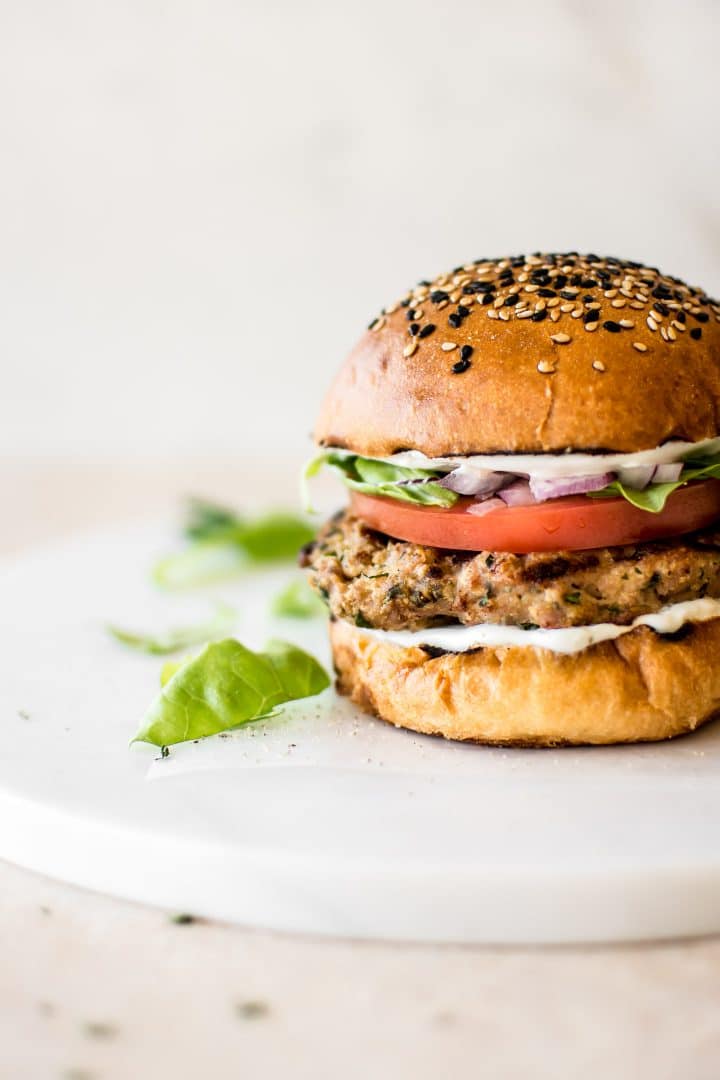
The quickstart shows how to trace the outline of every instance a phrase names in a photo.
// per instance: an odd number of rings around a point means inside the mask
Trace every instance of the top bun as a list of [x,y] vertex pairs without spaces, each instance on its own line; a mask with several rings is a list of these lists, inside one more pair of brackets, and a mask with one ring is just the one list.
[[477,260],[417,286],[402,299],[381,312],[345,362],[324,401],[315,434],[316,442],[371,456],[388,456],[400,450],[415,449],[431,457],[501,452],[618,451],[627,453],[650,449],[674,438],[692,442],[717,436],[720,430],[720,305],[700,290],[636,262],[572,252]]

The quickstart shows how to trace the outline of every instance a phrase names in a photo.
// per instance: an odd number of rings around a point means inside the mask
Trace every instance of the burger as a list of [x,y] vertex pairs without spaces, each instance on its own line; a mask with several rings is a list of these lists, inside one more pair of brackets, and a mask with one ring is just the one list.
[[338,689],[365,710],[401,728],[494,745],[545,746],[661,740],[691,731],[720,711],[720,304],[695,287],[638,262],[571,252],[478,259],[418,285],[377,316],[341,368],[323,403],[314,437],[322,450],[307,469],[310,476],[326,464],[339,472],[349,492],[349,505],[326,523],[300,559],[330,611],[330,632]]

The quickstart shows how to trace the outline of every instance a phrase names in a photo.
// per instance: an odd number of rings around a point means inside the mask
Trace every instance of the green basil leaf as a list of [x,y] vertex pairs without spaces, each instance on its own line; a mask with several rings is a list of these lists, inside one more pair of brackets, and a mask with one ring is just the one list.
[[450,508],[457,500],[459,495],[432,481],[444,475],[444,471],[407,468],[341,451],[329,451],[312,460],[305,470],[304,477],[305,483],[325,465],[335,468],[342,476],[347,486],[352,489],[368,495],[385,497],[417,504]]
[[185,535],[193,541],[188,548],[157,563],[153,572],[155,582],[165,588],[179,588],[208,584],[223,580],[255,564],[294,560],[301,547],[313,539],[315,530],[305,518],[291,512],[274,511],[255,518],[243,519],[224,507],[196,499],[191,502],[188,519],[184,529]]
[[320,693],[330,685],[328,674],[314,658],[290,643],[272,640],[263,652],[253,652],[232,638],[208,645],[197,657],[163,673],[166,680],[133,740],[164,746],[224,732],[273,713],[283,704]]
[[311,587],[306,579],[302,578],[289,582],[287,586],[276,595],[272,604],[272,611],[274,615],[282,617],[299,618],[310,618],[321,615],[327,615],[327,608],[321,598]]
[[237,619],[237,614],[234,609],[221,604],[212,620],[206,623],[172,629],[156,634],[150,634],[130,631],[111,625],[107,627],[108,631],[118,642],[134,649],[155,655],[166,655],[226,636],[235,624]]
[[627,487],[617,480],[600,491],[586,493],[592,498],[607,498],[620,495],[637,508],[653,513],[660,513],[664,508],[668,498],[674,491],[693,480],[712,478],[720,478],[720,459],[706,462],[686,462],[678,481],[668,483],[650,484],[643,490],[637,490]]

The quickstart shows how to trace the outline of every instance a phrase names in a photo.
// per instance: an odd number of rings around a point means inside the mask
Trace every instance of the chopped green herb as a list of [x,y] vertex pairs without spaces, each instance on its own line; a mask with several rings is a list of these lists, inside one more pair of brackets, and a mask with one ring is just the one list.
[[569,592],[564,595],[564,601],[569,604],[574,605],[580,605],[582,597],[580,592]]
[[178,913],[170,916],[170,922],[176,925],[189,925],[194,923],[197,921],[196,917],[188,913]]
[[521,629],[527,631],[539,629],[539,624],[531,622],[525,622],[520,624],[519,624]]
[[318,694],[329,686],[330,680],[322,666],[310,655],[297,647],[282,641],[270,641],[263,652],[253,652],[232,638],[208,645],[196,658],[178,664],[171,673],[164,670],[162,689],[148,711],[139,731],[133,740],[147,742],[161,747],[228,731],[251,721],[273,714],[278,707],[288,702]]
[[236,1007],[236,1012],[239,1017],[246,1020],[253,1020],[260,1019],[268,1015],[269,1011],[269,1007],[265,1002],[259,1001],[247,1001],[239,1003]]
[[357,627],[364,628],[372,628],[372,624],[369,622],[361,611],[358,611],[355,615],[354,622]]

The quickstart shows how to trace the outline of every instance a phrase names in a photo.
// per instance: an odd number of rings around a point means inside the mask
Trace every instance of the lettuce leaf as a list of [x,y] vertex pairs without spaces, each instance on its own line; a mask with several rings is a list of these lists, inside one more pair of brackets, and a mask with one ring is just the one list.
[[709,462],[689,462],[685,465],[678,481],[669,483],[649,484],[644,490],[637,490],[627,487],[617,480],[600,491],[586,493],[592,498],[608,498],[620,495],[637,508],[653,513],[659,513],[664,509],[667,499],[675,490],[693,480],[712,478],[720,478],[720,459]]
[[294,560],[301,547],[313,539],[315,530],[304,517],[289,512],[275,511],[256,518],[244,519],[225,507],[199,499],[191,500],[183,534],[192,542],[188,548],[157,563],[153,572],[155,582],[165,588],[180,588],[217,582],[234,575],[251,565]]
[[228,606],[220,605],[214,618],[206,623],[172,629],[156,634],[151,634],[129,631],[113,625],[107,627],[109,633],[119,642],[131,648],[155,655],[166,655],[225,636],[233,627],[237,619],[237,612]]
[[314,591],[306,580],[301,578],[292,581],[273,598],[272,611],[274,615],[282,617],[299,618],[310,618],[321,615],[327,615],[327,608],[318,594]]
[[[434,482],[448,470],[428,470],[396,466],[389,463],[339,451],[327,451],[311,461],[305,469],[303,477],[305,485],[325,464],[339,472],[347,486],[354,490],[370,495],[388,497],[407,502],[431,506],[451,507],[458,500],[458,495]],[[304,502],[308,506],[307,494]]]
[[329,675],[312,656],[289,643],[275,640],[268,643],[263,652],[253,652],[232,638],[209,645],[196,657],[176,666],[166,665],[163,673],[164,685],[149,709],[134,740],[164,746],[224,732],[273,713],[284,703],[318,694],[330,685]]

